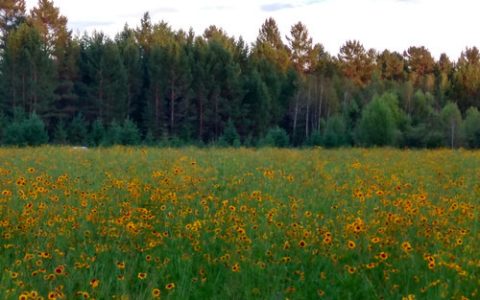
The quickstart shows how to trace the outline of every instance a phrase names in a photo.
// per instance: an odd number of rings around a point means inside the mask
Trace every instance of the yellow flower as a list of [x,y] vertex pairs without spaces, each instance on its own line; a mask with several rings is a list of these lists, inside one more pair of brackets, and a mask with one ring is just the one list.
[[232,267],[232,271],[235,272],[239,272],[240,270],[240,265],[237,263],[235,263]]
[[350,240],[347,244],[349,249],[355,249],[356,245],[354,241]]
[[388,257],[388,253],[384,252],[380,252],[379,257],[381,260],[387,260],[389,256]]
[[171,290],[175,288],[175,284],[173,283],[169,283],[164,287],[168,290]]
[[404,242],[402,244],[402,249],[406,252],[410,252],[412,250],[412,246],[411,245],[408,241]]
[[298,244],[300,248],[303,248],[307,245],[305,241],[303,240],[301,240]]
[[156,288],[155,287],[152,291],[152,297],[155,298],[160,298],[161,293],[160,289]]

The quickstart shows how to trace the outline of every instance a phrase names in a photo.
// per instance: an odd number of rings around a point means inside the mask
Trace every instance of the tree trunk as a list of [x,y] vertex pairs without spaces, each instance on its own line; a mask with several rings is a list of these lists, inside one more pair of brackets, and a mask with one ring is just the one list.
[[299,102],[299,92],[297,92],[295,99],[294,117],[293,124],[293,136],[295,139],[296,135],[297,123],[298,118]]
[[38,85],[37,81],[38,81],[37,77],[37,73],[34,69],[33,72],[33,80],[35,88],[33,90],[33,103],[31,108],[31,112],[36,112],[36,110],[38,103],[38,93],[37,95],[38,89]]
[[219,126],[218,121],[219,123],[218,116],[218,98],[219,97],[215,96],[215,109],[214,107],[215,113],[214,111],[215,117],[215,140],[217,140],[219,136]]
[[25,76],[26,75],[22,74],[22,95],[23,109],[26,110],[26,93],[25,80]]
[[[102,75],[99,82],[98,98],[99,105],[98,103],[99,110],[99,114],[101,119],[104,119],[103,106],[104,106],[103,95],[103,80]],[[112,121],[110,120],[105,120],[108,121]]]
[[309,136],[309,118],[310,108],[309,110],[310,106],[310,101],[308,101],[306,105],[306,115],[305,128],[306,138],[310,137]]
[[323,81],[322,79],[320,86],[320,95],[319,99],[318,116],[318,130],[320,133],[321,127],[321,120],[322,114],[323,98],[324,88]]
[[160,128],[160,120],[161,108],[160,106],[161,104],[158,85],[156,86],[155,87],[155,114],[154,118],[155,128],[156,126],[155,131],[158,132]]
[[174,82],[171,83],[170,103],[170,134],[173,135],[174,128],[174,124],[175,104],[175,97],[176,97],[175,93],[175,89]]
[[455,123],[453,119],[451,121],[451,147],[453,151],[454,148],[454,139]]
[[199,139],[202,140],[203,140],[203,127],[204,125],[203,112],[204,114],[203,109],[202,96],[199,96]]

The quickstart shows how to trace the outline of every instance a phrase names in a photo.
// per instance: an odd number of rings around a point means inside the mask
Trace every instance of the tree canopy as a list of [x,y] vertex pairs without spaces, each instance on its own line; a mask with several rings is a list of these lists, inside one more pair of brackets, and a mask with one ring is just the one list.
[[[329,147],[350,146],[447,147],[480,147],[479,115],[480,99],[480,51],[474,46],[466,47],[457,62],[443,54],[436,60],[426,47],[417,45],[408,48],[403,53],[387,50],[366,49],[359,40],[347,40],[336,56],[326,52],[321,43],[315,43],[306,25],[301,22],[292,25],[287,35],[283,36],[274,18],[268,18],[260,27],[257,38],[250,46],[241,38],[232,37],[223,29],[211,24],[200,36],[192,31],[174,30],[166,21],[153,22],[148,12],[144,14],[137,28],[126,26],[115,37],[99,32],[74,36],[68,28],[68,21],[52,0],[39,0],[36,6],[27,13],[24,0],[3,0],[0,5],[0,121],[3,125],[0,134],[0,144],[37,145],[43,143],[104,145],[117,144],[216,144],[228,146],[278,145],[283,146],[319,145]],[[38,136],[19,133],[32,127]]]

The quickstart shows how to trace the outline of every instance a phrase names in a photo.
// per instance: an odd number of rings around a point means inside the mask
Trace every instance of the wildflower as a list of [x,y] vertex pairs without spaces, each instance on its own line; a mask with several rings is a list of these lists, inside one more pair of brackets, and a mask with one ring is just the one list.
[[90,282],[90,286],[95,289],[96,288],[99,286],[100,280],[96,279],[92,279]]
[[402,249],[406,252],[410,252],[412,250],[412,246],[411,245],[408,241],[404,242],[402,244]]
[[55,274],[59,275],[63,275],[64,273],[65,267],[63,265],[59,265],[61,266],[56,267],[54,273],[55,271]]
[[156,288],[155,287],[152,291],[152,297],[155,298],[159,298],[161,294],[161,293],[160,289]]
[[125,269],[125,262],[117,262],[116,265],[118,269]]
[[144,280],[147,276],[147,273],[141,272],[140,273],[139,272],[137,276],[140,280]]
[[24,293],[20,294],[20,295],[18,299],[21,300],[28,300],[29,296],[28,294]]
[[389,256],[388,257],[388,253],[384,252],[380,252],[379,257],[381,260],[387,260]]
[[232,271],[235,272],[239,272],[240,270],[240,265],[237,263],[235,263],[232,267]]
[[76,293],[76,294],[84,299],[89,299],[90,297],[89,293],[84,291],[80,291]]
[[171,290],[175,288],[175,284],[173,283],[169,283],[164,287],[168,290]]
[[355,249],[356,245],[354,241],[350,240],[351,241],[348,241],[347,245],[349,249]]
[[303,240],[301,240],[298,244],[300,248],[304,248],[306,246],[306,242]]

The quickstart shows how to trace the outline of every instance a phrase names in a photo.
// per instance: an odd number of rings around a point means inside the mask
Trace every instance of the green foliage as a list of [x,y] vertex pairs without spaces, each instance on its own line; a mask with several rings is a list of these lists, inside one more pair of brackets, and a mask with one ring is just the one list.
[[[459,147],[463,145],[478,147],[476,113],[466,112],[469,107],[480,108],[480,52],[476,47],[466,48],[456,63],[443,54],[437,62],[425,47],[410,47],[402,54],[386,50],[381,53],[365,48],[358,40],[346,41],[335,58],[320,44],[314,44],[306,26],[300,22],[292,26],[286,45],[274,19],[270,18],[260,28],[258,37],[251,48],[240,38],[231,37],[222,29],[211,25],[202,35],[175,29],[165,22],[153,23],[147,12],[138,28],[131,28],[127,25],[113,39],[100,32],[74,37],[68,30],[66,19],[52,1],[43,0],[27,14],[23,0],[6,0],[0,22],[0,112],[21,124],[15,110],[19,109],[28,115],[36,113],[47,126],[53,143],[80,145],[87,143],[92,146],[121,144],[134,145],[142,143],[166,145],[203,145],[213,143],[232,146],[265,144],[272,145],[323,145],[327,147],[351,146]],[[470,117],[463,127],[457,111]],[[11,144],[26,143],[9,133]],[[455,109],[446,102],[454,98],[459,108]],[[62,129],[58,120],[73,120]],[[90,122],[101,119],[107,128]],[[270,128],[284,128],[283,134],[278,134]]]
[[10,113],[17,107],[19,107],[29,113],[36,113],[43,117],[51,111],[54,98],[54,89],[55,83],[54,64],[47,52],[38,31],[26,23],[22,23],[16,30],[10,32],[5,49],[2,53],[0,60],[0,73],[3,80],[0,80],[2,87],[2,93],[6,97],[1,100],[1,108]]
[[154,146],[155,144],[155,139],[153,134],[151,130],[148,130],[146,135],[145,136],[143,143],[148,146]]
[[3,140],[3,139],[5,127],[8,123],[8,120],[4,113],[0,111],[0,144]]
[[101,120],[100,119],[96,119],[91,125],[91,129],[89,133],[87,139],[89,147],[90,146],[99,146],[103,144],[106,138],[106,134],[104,126]]
[[121,128],[119,142],[123,145],[137,145],[140,143],[141,139],[140,132],[137,126],[132,120],[128,119],[126,119],[123,124]]
[[335,147],[339,147],[347,144],[346,136],[347,138],[346,129],[346,125],[343,116],[339,115],[334,115],[328,119],[323,139],[323,143],[325,147],[330,148]]
[[470,107],[466,112],[466,117],[464,123],[464,133],[467,145],[471,148],[480,148],[480,113],[476,107]]
[[396,126],[394,117],[389,104],[384,100],[384,96],[380,97],[376,97],[363,109],[361,119],[359,123],[359,139],[361,143],[366,146],[383,146],[392,145],[394,141]]
[[284,129],[279,127],[276,127],[269,130],[264,138],[259,142],[260,146],[277,147],[282,148],[287,147],[290,145],[290,141],[289,137],[287,133]]
[[106,131],[105,139],[103,140],[103,144],[106,146],[120,145],[122,142],[122,126],[115,121],[111,121],[110,125]]
[[444,145],[452,148],[459,147],[462,141],[462,118],[461,113],[456,103],[448,102],[441,112],[441,116],[444,141]]
[[229,119],[223,133],[219,140],[219,144],[223,146],[230,146],[237,147],[241,146],[240,137],[235,126],[235,125],[231,119]]
[[316,130],[309,136],[306,142],[306,145],[315,147],[316,146],[320,146],[323,144],[323,140],[322,135],[320,131]]
[[68,140],[68,133],[64,123],[61,119],[60,121],[57,122],[54,133],[53,138],[53,143],[61,145],[63,145],[67,144]]
[[6,126],[4,134],[4,142],[6,145],[25,146],[39,146],[48,143],[48,134],[46,130],[45,125],[41,119],[36,114],[32,114],[27,118],[19,119],[15,119],[13,122]]
[[87,131],[87,125],[85,120],[82,114],[77,114],[74,118],[70,123],[68,129],[68,138],[69,142],[73,145],[83,145],[86,143]]

